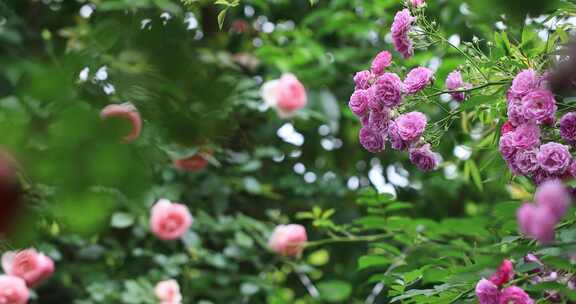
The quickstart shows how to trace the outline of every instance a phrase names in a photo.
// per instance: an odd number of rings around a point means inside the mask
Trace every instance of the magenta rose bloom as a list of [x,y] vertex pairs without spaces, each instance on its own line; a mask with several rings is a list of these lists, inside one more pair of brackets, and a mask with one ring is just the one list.
[[415,94],[421,91],[429,85],[434,81],[434,73],[430,69],[423,67],[419,67],[411,70],[408,74],[404,82],[404,86],[406,94]]
[[511,132],[501,136],[499,142],[499,150],[503,158],[504,159],[508,161],[513,162],[516,154],[518,150],[515,145],[514,142],[513,138],[513,134]]
[[[471,84],[467,83],[464,83],[461,73],[457,70],[456,70],[448,74],[446,81],[446,88],[451,91],[463,90],[471,87]],[[462,92],[449,93],[455,101],[460,102],[464,101],[466,98],[466,93]]]
[[368,106],[370,95],[369,97],[370,93],[369,90],[364,90],[360,89],[355,91],[354,92],[350,98],[350,100],[348,104],[350,109],[356,116],[360,117],[365,115],[368,111],[369,110]]
[[390,139],[392,149],[396,150],[401,151],[408,149],[410,142],[404,141],[400,136],[398,132],[398,128],[396,123],[394,121],[390,123],[388,130],[388,136]]
[[527,123],[531,123],[531,122],[525,115],[523,110],[522,103],[521,101],[512,101],[508,103],[507,108],[507,113],[509,122],[514,126],[518,126]]
[[505,259],[500,266],[496,273],[493,274],[489,279],[490,281],[499,287],[500,287],[512,280],[514,276],[514,268],[513,264],[510,260],[506,259]]
[[413,46],[408,34],[411,29],[412,23],[414,22],[415,18],[411,16],[410,12],[407,8],[396,13],[392,26],[391,31],[394,46],[397,51],[406,59],[410,58],[413,53]]
[[555,226],[557,223],[556,216],[547,207],[525,202],[517,211],[517,218],[520,232],[529,237],[539,241],[540,244],[547,244],[554,240]]
[[566,172],[572,160],[571,155],[567,146],[555,142],[551,142],[541,146],[537,158],[541,168],[545,171],[550,174],[557,175],[561,175]]
[[427,119],[425,115],[420,112],[415,111],[399,116],[395,121],[396,126],[398,134],[402,140],[409,142],[414,142],[418,140],[425,130],[427,123]]
[[513,132],[509,133],[512,137],[515,147],[519,149],[530,149],[535,147],[539,145],[540,141],[540,130],[538,126],[534,124],[524,124],[517,127]]
[[537,74],[534,70],[528,69],[522,71],[518,74],[516,76],[508,93],[508,100],[520,100],[532,91],[538,88],[540,83],[539,78]]
[[384,70],[390,66],[392,61],[392,55],[387,51],[381,51],[373,60],[371,66],[371,71],[376,75],[380,75],[384,73]]
[[554,96],[551,92],[547,90],[538,89],[531,92],[525,96],[522,100],[522,110],[525,118],[531,121],[541,123],[552,120],[554,116],[557,109],[556,102]]
[[359,133],[359,137],[361,145],[368,151],[374,153],[380,152],[380,151],[384,150],[385,144],[383,133],[377,130],[373,130],[372,128],[366,127],[362,127]]
[[475,289],[476,295],[480,304],[499,304],[500,292],[498,288],[495,284],[490,281],[485,279],[481,279],[477,284]]
[[557,221],[564,217],[571,203],[571,197],[565,185],[560,181],[561,180],[556,179],[554,180],[550,180],[545,182],[539,186],[535,194],[534,200],[538,205],[547,207],[555,217]]
[[370,71],[365,70],[363,71],[357,72],[354,77],[354,79],[356,90],[362,89],[364,90],[369,88],[371,84],[372,77],[373,77]]
[[514,157],[514,166],[521,174],[526,175],[530,175],[537,171],[540,167],[539,168],[539,163],[537,159],[538,150],[534,149],[529,149],[531,150],[526,150],[518,151]]
[[410,161],[420,170],[426,172],[434,170],[438,167],[439,162],[440,158],[438,154],[431,151],[430,144],[426,144],[418,148],[414,148],[410,149],[409,154]]
[[571,112],[566,114],[561,118],[559,128],[561,137],[566,141],[572,143],[576,142],[576,112]]
[[499,304],[534,304],[534,302],[526,292],[522,289],[516,286],[511,286],[504,289],[501,293]]
[[379,131],[385,134],[387,133],[388,128],[390,121],[390,112],[387,108],[383,108],[382,110],[375,111],[371,111],[368,117],[368,124],[367,124],[371,129]]
[[392,108],[398,105],[402,102],[402,82],[400,78],[395,74],[391,73],[384,73],[377,79],[373,87],[375,100],[379,103],[389,108]]

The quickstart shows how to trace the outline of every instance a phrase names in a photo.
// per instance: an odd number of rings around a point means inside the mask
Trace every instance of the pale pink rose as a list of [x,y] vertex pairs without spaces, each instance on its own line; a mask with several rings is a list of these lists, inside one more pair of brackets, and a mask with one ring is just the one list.
[[3,254],[2,259],[2,267],[5,273],[9,275],[19,277],[23,279],[29,287],[34,287],[52,275],[55,269],[54,263],[50,257],[38,252],[34,249],[27,249],[19,252],[10,251]]
[[153,234],[162,240],[174,240],[183,236],[189,229],[193,221],[193,219],[188,208],[184,204],[173,203],[166,199],[161,199],[151,208],[150,226]]
[[131,124],[131,130],[129,134],[124,137],[124,142],[128,143],[133,141],[137,139],[140,135],[142,128],[142,122],[141,117],[138,111],[134,105],[130,103],[125,103],[121,104],[114,104],[106,106],[101,112],[100,115],[102,119],[114,118],[118,118],[125,119]]
[[283,256],[296,257],[300,255],[304,248],[304,246],[307,241],[307,236],[305,228],[303,226],[295,224],[288,225],[280,225],[275,228],[269,240],[268,244],[271,250]]
[[180,290],[180,286],[176,280],[170,279],[172,280],[167,280],[159,282],[155,287],[155,294],[161,304],[178,304],[182,303],[182,296]]
[[264,84],[262,88],[262,97],[266,103],[277,111],[278,115],[282,118],[290,118],[299,110],[305,106],[307,102],[307,94],[305,88],[301,82],[297,79],[295,75],[287,73],[289,74],[283,74],[280,79],[270,81]]
[[28,289],[24,280],[18,277],[9,275],[0,275],[0,303],[5,304],[24,304],[28,303],[29,295]]

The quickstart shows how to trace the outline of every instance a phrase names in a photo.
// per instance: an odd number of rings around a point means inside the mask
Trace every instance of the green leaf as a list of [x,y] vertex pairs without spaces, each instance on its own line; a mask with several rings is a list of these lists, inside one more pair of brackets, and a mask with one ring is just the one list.
[[333,303],[340,302],[344,301],[349,298],[352,292],[352,288],[350,284],[343,281],[334,280],[332,281],[326,281],[320,282],[317,286],[320,293],[321,298],[326,301]]
[[117,212],[112,215],[110,226],[116,228],[125,228],[129,227],[133,225],[135,220],[133,215],[129,213],[121,212]]
[[380,267],[388,265],[392,262],[389,258],[382,256],[373,255],[369,255],[367,256],[363,256],[359,258],[358,263],[358,268],[359,270],[368,268],[373,267]]
[[220,11],[217,17],[219,28],[221,30],[222,30],[226,15],[227,11],[227,9],[222,9],[224,10]]

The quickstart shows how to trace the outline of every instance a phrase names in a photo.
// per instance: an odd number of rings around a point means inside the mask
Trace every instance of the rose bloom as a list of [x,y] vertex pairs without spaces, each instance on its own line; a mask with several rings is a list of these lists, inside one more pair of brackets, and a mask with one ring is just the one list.
[[555,226],[557,223],[556,216],[547,207],[525,202],[517,211],[517,216],[520,232],[532,238],[537,240],[542,244],[547,244],[554,240]]
[[[451,91],[455,91],[460,90],[467,89],[471,87],[471,85],[463,81],[460,71],[456,70],[448,74],[446,81],[446,88]],[[466,98],[465,92],[455,92],[450,94],[455,101],[460,102],[464,101]]]
[[413,53],[413,48],[412,43],[408,35],[409,31],[410,31],[415,18],[411,16],[410,12],[407,8],[396,13],[391,29],[392,39],[393,37],[393,43],[397,51],[406,59],[410,58]]
[[533,304],[535,303],[526,292],[522,289],[516,286],[511,286],[504,289],[501,293],[499,304]]
[[119,118],[127,120],[131,125],[131,130],[128,135],[124,136],[124,142],[128,143],[136,140],[140,135],[142,128],[142,122],[141,117],[138,111],[134,105],[130,103],[124,103],[122,104],[114,104],[106,106],[101,112],[100,115],[102,119],[115,118]]
[[270,107],[275,108],[278,114],[282,118],[290,118],[299,110],[305,106],[307,102],[307,94],[305,89],[301,82],[292,74],[283,74],[280,79],[267,82],[262,86],[262,96],[264,100]]
[[410,142],[404,141],[399,134],[397,125],[395,122],[391,122],[388,129],[388,136],[390,139],[392,149],[396,150],[401,151],[408,149]]
[[386,108],[381,109],[383,110],[377,111],[371,111],[368,118],[368,126],[372,129],[378,131],[380,131],[383,135],[383,137],[386,137],[386,134],[389,126],[390,120],[390,112],[391,111]]
[[29,291],[24,280],[18,277],[9,275],[0,275],[0,303],[11,304],[24,304],[28,303],[29,297]]
[[514,268],[513,264],[510,260],[506,259],[505,259],[500,266],[497,272],[492,275],[489,279],[490,281],[499,287],[500,287],[512,280],[514,276]]
[[280,225],[275,228],[271,236],[270,236],[268,244],[270,249],[280,255],[290,257],[297,257],[302,253],[304,246],[307,241],[307,236],[305,228],[303,226],[295,224],[291,224],[289,225]]
[[559,180],[555,179],[556,180],[550,180],[545,182],[537,188],[534,199],[537,204],[548,208],[556,218],[558,221],[563,217],[570,206],[571,202],[571,197],[569,192],[565,185]]
[[376,130],[369,127],[361,127],[359,134],[359,139],[361,144],[366,150],[370,152],[375,153],[382,151],[385,147],[385,143],[384,139],[385,133],[381,131]]
[[438,167],[439,161],[440,158],[438,154],[431,151],[430,144],[426,144],[421,147],[410,149],[409,154],[410,161],[420,170],[426,172],[434,170]]
[[537,155],[538,151],[535,149],[526,150],[518,151],[514,157],[513,163],[515,168],[517,168],[520,173],[524,175],[530,175],[540,168],[539,163],[537,159]]
[[173,203],[166,199],[161,199],[151,208],[150,226],[153,234],[162,240],[174,240],[182,237],[188,230],[192,224],[193,220],[188,208],[184,204]]
[[365,115],[368,111],[369,110],[368,105],[370,96],[370,92],[368,90],[364,90],[360,89],[355,91],[354,92],[351,96],[348,104],[350,109],[356,116],[360,117]]
[[34,249],[27,249],[18,252],[10,251],[3,254],[2,259],[2,267],[5,273],[9,275],[19,277],[23,279],[29,287],[34,287],[52,275],[55,269],[54,263],[50,257],[38,252]]
[[534,124],[524,124],[517,127],[514,132],[509,133],[512,135],[512,139],[514,143],[514,146],[520,149],[530,149],[535,147],[539,145],[540,141],[540,130],[538,126]]
[[423,67],[419,67],[411,70],[408,74],[404,82],[405,92],[408,94],[415,94],[421,91],[429,85],[434,81],[434,73],[430,69]]
[[392,61],[392,55],[387,51],[381,51],[373,60],[371,66],[371,71],[376,75],[380,75],[384,73],[384,70],[390,66]]
[[173,163],[176,168],[183,171],[192,172],[198,172],[203,170],[207,167],[208,163],[208,159],[213,154],[212,150],[208,149],[204,149],[189,157],[181,159],[174,160]]
[[539,78],[537,74],[534,70],[528,69],[522,71],[518,74],[516,76],[512,83],[512,85],[508,92],[509,99],[516,100],[520,100],[532,91],[538,88],[540,83]]
[[572,143],[576,142],[576,112],[572,112],[565,114],[561,119],[559,125],[560,134],[563,139],[568,142]]
[[373,87],[374,91],[374,95],[377,101],[383,105],[389,108],[394,107],[398,105],[402,102],[402,83],[400,78],[396,74],[390,73],[384,73],[377,79]]
[[525,96],[522,100],[522,110],[525,118],[531,121],[535,121],[539,123],[545,122],[553,118],[557,109],[556,101],[553,95],[550,91],[546,90],[539,89],[531,92]]
[[353,78],[355,83],[355,86],[356,90],[363,89],[361,90],[368,89],[371,85],[372,75],[370,71],[365,70],[363,71],[357,72]]
[[518,126],[527,123],[532,123],[530,120],[526,118],[523,110],[522,103],[521,101],[512,101],[508,103],[507,108],[508,121],[514,126]]
[[420,7],[426,4],[425,0],[410,0],[411,5],[415,7]]
[[156,284],[154,291],[157,298],[160,302],[160,304],[182,304],[182,296],[180,290],[180,286],[176,280],[170,279],[172,280],[167,280],[159,282]]
[[504,159],[508,161],[513,162],[513,161],[518,150],[515,145],[515,144],[512,133],[507,133],[500,137],[499,142],[499,150],[503,158]]
[[515,130],[515,128],[512,124],[511,122],[507,121],[502,125],[500,132],[502,135],[506,134]]
[[399,116],[395,121],[396,126],[398,134],[402,140],[409,142],[413,142],[418,140],[425,130],[427,123],[427,119],[425,115],[420,112],[415,111]]
[[481,279],[477,284],[475,290],[476,295],[480,304],[499,304],[500,291],[496,285],[490,281],[485,279]]
[[541,146],[537,158],[541,168],[545,171],[550,174],[559,175],[563,174],[569,167],[571,163],[572,159],[569,151],[567,146],[555,142],[551,142]]

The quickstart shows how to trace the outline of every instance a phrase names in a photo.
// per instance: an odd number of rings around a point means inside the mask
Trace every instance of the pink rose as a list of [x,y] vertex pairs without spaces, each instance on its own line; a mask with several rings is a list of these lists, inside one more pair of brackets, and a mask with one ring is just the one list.
[[153,234],[162,240],[174,240],[180,238],[187,232],[193,221],[193,219],[187,207],[183,204],[173,203],[166,199],[160,199],[151,209],[150,225]]
[[555,226],[557,222],[555,215],[546,207],[530,203],[524,203],[517,212],[517,217],[520,231],[527,236],[537,240],[542,244],[547,244],[554,240],[555,232]]
[[511,286],[504,289],[501,294],[498,304],[534,304],[534,302],[526,292],[522,289],[516,286]]
[[373,60],[371,66],[371,70],[375,75],[379,75],[383,74],[385,69],[391,65],[392,59],[392,55],[387,51],[381,51]]
[[413,46],[412,42],[409,37],[409,33],[412,27],[412,23],[416,20],[410,13],[410,10],[404,9],[396,13],[391,29],[392,39],[396,50],[406,59],[410,58],[413,54]]
[[302,83],[297,79],[295,75],[287,73],[289,74],[283,74],[280,79],[267,82],[262,86],[262,95],[265,102],[271,107],[275,108],[281,118],[289,118],[293,116],[295,112],[303,108],[307,102],[307,93]]
[[415,7],[420,7],[424,5],[426,3],[425,0],[410,0],[411,5]]
[[49,277],[53,274],[55,268],[54,263],[48,256],[38,252],[34,249],[28,249],[18,252],[10,251],[3,254],[2,259],[2,267],[5,273],[9,275],[19,277],[23,279],[29,287],[33,287]]
[[213,151],[210,149],[201,149],[198,153],[186,158],[174,160],[173,165],[178,169],[183,171],[194,172],[198,172],[203,170],[207,167],[208,163],[208,157],[212,157]]
[[492,283],[500,287],[512,280],[514,276],[514,268],[513,264],[510,260],[506,259],[502,262],[502,263],[497,272],[492,275],[489,279]]
[[508,93],[508,101],[516,100],[520,100],[532,91],[538,88],[540,84],[539,78],[536,72],[530,69],[521,71],[519,74],[517,74]]
[[555,97],[550,91],[541,89],[537,89],[529,93],[523,97],[522,102],[522,108],[523,116],[527,119],[531,121],[535,121],[539,123],[544,123],[548,121],[553,120],[557,109]]
[[537,188],[534,199],[537,204],[548,208],[556,218],[559,221],[565,214],[570,206],[571,202],[571,197],[566,187],[560,180],[556,179],[557,180],[550,180],[545,182]]
[[9,275],[0,275],[0,303],[9,304],[24,304],[28,303],[29,295],[28,289],[24,280],[18,277]]
[[129,134],[124,137],[124,142],[128,143],[133,141],[137,139],[140,135],[142,127],[142,121],[140,115],[138,111],[134,105],[130,103],[125,103],[121,104],[114,104],[106,106],[101,112],[100,115],[102,119],[114,118],[118,118],[125,119],[131,124],[131,130]]
[[289,225],[280,225],[275,228],[269,240],[268,244],[271,249],[278,254],[289,257],[296,257],[300,255],[304,248],[304,246],[307,241],[307,236],[305,228],[303,226],[295,224],[291,224]]
[[176,280],[170,279],[172,280],[167,280],[159,282],[155,287],[154,291],[156,296],[160,302],[160,304],[178,304],[182,303],[182,296],[180,290],[179,284]]
[[423,67],[419,67],[411,70],[407,75],[406,79],[404,80],[404,84],[405,92],[410,95],[415,94],[421,91],[429,85],[434,81],[434,73],[430,69]]
[[399,116],[395,121],[396,126],[398,134],[403,141],[412,142],[417,141],[424,132],[427,124],[427,119],[425,115],[420,112],[415,111]]
[[481,279],[477,284],[475,289],[476,295],[480,304],[498,304],[499,302],[500,292],[498,288],[495,284],[490,281],[485,279]]

